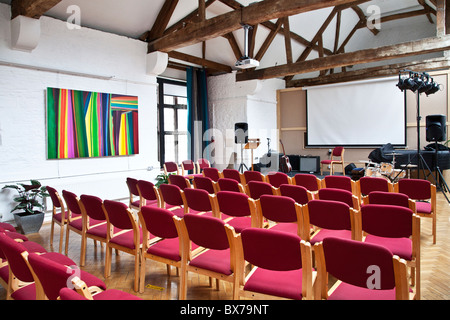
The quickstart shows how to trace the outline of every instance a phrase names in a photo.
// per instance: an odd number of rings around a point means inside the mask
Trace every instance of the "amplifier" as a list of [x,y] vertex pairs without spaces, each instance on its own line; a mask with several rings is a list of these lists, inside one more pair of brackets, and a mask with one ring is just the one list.
[[299,171],[302,172],[306,172],[311,173],[320,171],[320,157],[318,156],[300,156]]

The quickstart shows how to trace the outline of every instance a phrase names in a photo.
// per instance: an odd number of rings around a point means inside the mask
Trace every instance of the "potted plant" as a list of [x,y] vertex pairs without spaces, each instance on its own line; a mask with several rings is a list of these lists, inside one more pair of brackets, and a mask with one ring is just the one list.
[[11,211],[14,215],[15,222],[22,230],[26,234],[39,232],[44,220],[45,212],[43,211],[44,207],[44,198],[49,196],[45,186],[42,186],[40,182],[36,180],[31,180],[29,185],[20,183],[13,185],[6,185],[1,189],[14,189],[18,192],[18,196],[13,199],[17,204]]
[[162,184],[167,184],[170,182],[168,181],[170,173],[168,174],[162,173],[156,176],[157,184],[156,182],[155,186],[158,187]]

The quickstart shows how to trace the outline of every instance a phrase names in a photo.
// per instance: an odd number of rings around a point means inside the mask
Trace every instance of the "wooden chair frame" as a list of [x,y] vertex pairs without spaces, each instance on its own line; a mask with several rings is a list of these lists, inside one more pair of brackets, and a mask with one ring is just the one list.
[[[80,216],[76,217],[72,217],[72,212],[68,206],[67,207],[67,214],[66,231],[65,250],[65,255],[68,255],[69,235],[70,229],[81,236],[82,234],[82,230],[77,230],[79,229],[75,228],[70,225],[70,222],[80,219],[82,219],[82,213]],[[80,199],[79,196],[76,196],[76,200],[79,204],[80,203]]]
[[61,216],[61,221],[60,221],[54,217],[58,214],[57,209],[53,204],[52,213],[51,229],[50,234],[50,245],[52,249],[53,247],[54,229],[54,225],[56,224],[60,226],[59,252],[60,254],[62,251],[64,239],[64,229],[67,228],[68,219],[67,218],[68,213],[66,211],[64,202],[62,198],[59,193],[55,190],[55,195],[58,199],[59,202],[61,206],[59,212],[60,210]]
[[[329,163],[321,163],[320,165],[321,171],[321,175],[323,175],[323,165],[329,165],[330,167],[330,175],[333,175],[334,173],[334,165],[342,165],[342,171],[343,175],[345,175],[344,160],[344,156],[345,148],[343,148],[341,153],[340,156],[334,155],[333,156],[334,151],[334,147],[333,150],[331,154],[331,162]],[[336,161],[336,157],[340,159],[338,159]]]

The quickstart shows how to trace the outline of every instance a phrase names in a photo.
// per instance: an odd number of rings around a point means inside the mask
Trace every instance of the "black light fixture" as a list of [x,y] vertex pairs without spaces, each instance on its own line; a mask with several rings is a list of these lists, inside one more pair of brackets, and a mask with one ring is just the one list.
[[435,93],[441,89],[441,85],[434,82],[433,78],[431,78],[429,74],[424,72],[420,73],[421,72],[416,72],[409,70],[400,70],[399,73],[399,81],[397,86],[401,91],[410,90],[413,92],[424,93],[428,96]]

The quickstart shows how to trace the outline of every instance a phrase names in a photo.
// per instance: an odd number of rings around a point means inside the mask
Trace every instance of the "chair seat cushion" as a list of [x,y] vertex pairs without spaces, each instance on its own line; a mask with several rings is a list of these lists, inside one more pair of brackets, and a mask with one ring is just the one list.
[[173,213],[180,218],[184,216],[184,208],[182,207],[170,205],[168,205],[167,203],[165,208]]
[[331,164],[331,160],[327,159],[328,160],[321,160],[321,162],[319,163],[324,164]]
[[269,228],[272,230],[274,230],[286,232],[298,235],[298,227],[297,223],[278,223]]
[[329,237],[334,237],[346,239],[350,239],[352,238],[352,234],[350,230],[337,230],[325,229],[321,229],[311,238],[310,242],[312,246],[316,243],[323,241],[324,238]]
[[34,282],[30,284],[25,286],[15,291],[11,294],[11,297],[15,300],[36,300],[36,288]]
[[431,204],[427,202],[419,201],[417,201],[416,204],[416,209],[417,213],[424,214],[431,214]]
[[168,259],[175,261],[180,261],[181,259],[179,245],[179,239],[177,238],[174,238],[170,239],[164,239],[150,246],[147,252],[149,254]]
[[0,279],[4,280],[3,281],[3,282],[8,283],[9,279],[9,266],[7,265],[0,268]]
[[198,255],[191,260],[190,265],[196,267],[227,275],[231,275],[232,271],[230,268],[230,249],[224,250],[207,250]]
[[139,208],[140,206],[140,200],[136,200],[132,202],[131,201],[131,206]]
[[[60,224],[62,220],[62,215],[64,215],[60,212],[58,213],[57,213],[53,215],[53,219],[59,222]],[[67,216],[67,211],[66,211],[64,216],[66,220]]]
[[336,289],[329,297],[328,300],[395,300],[395,289],[387,290],[373,290],[352,285],[342,282]]
[[366,236],[365,241],[366,242],[380,245],[390,250],[394,255],[398,255],[401,258],[407,260],[412,260],[412,243],[411,239],[407,238],[391,238],[374,236],[370,234]]
[[158,206],[158,204],[159,204],[157,199],[153,200],[146,200],[145,205],[146,206]]
[[[134,234],[133,230],[130,230],[126,232],[117,236],[114,236],[110,241],[110,242],[118,245],[124,247],[131,249],[135,249],[134,240]],[[142,243],[142,230],[140,227],[140,243]]]
[[[102,223],[104,224],[101,224],[90,228],[85,232],[89,235],[91,235],[106,239],[107,235],[107,223]],[[114,233],[118,232],[121,230],[115,227],[114,228]]]
[[239,233],[246,228],[252,227],[251,226],[251,217],[233,217],[222,214],[222,217],[226,223],[233,227],[237,233]]
[[301,300],[302,298],[302,269],[287,271],[274,271],[261,268],[257,268],[250,278],[247,281],[244,286],[244,290],[254,292],[292,299]]

